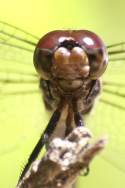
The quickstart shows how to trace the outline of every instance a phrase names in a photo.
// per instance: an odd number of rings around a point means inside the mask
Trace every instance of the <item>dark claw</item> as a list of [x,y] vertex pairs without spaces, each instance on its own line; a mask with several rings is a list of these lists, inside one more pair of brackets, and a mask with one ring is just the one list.
[[80,174],[80,176],[87,176],[89,174],[90,170],[89,166],[88,168],[87,166],[84,172],[83,170]]

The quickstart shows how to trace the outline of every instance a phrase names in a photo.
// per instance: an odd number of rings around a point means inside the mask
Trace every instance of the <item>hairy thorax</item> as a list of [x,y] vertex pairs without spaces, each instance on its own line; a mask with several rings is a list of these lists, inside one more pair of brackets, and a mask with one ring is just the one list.
[[89,80],[84,80],[84,82],[83,82],[79,80],[66,82],[65,80],[60,80],[48,81],[41,79],[40,82],[40,89],[42,89],[43,97],[45,105],[48,110],[55,110],[57,107],[59,103],[62,98],[70,105],[70,104],[76,102],[78,111],[84,114],[88,113],[92,108],[96,97],[97,97],[100,92],[101,88],[101,85],[100,80],[93,80],[95,81]]

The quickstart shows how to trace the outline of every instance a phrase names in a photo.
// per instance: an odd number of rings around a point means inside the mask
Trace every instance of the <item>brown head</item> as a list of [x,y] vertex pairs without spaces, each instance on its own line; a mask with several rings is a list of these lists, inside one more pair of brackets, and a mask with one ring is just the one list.
[[86,30],[61,30],[56,30],[58,31],[53,31],[47,34],[40,39],[36,47],[34,54],[34,63],[35,67],[41,78],[48,80],[57,80],[59,87],[65,90],[75,90],[83,85],[85,79],[93,80],[98,79],[102,75],[105,70],[107,66],[108,61],[106,49],[104,44],[100,38],[94,33]]

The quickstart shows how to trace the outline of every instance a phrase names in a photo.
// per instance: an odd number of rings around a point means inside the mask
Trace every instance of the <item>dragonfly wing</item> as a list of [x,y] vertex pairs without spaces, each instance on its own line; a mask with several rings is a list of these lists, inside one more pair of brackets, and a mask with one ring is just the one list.
[[38,86],[38,80],[33,64],[33,52],[37,41],[37,37],[18,28],[3,22],[0,22],[0,123],[1,121],[0,128],[1,133],[0,146],[1,144],[0,151],[0,156],[16,150],[20,148],[22,144],[26,144],[26,140],[31,139],[33,134],[38,134],[37,128],[40,128],[42,120],[41,115],[44,116],[45,114],[44,108],[41,101],[41,97]]
[[90,115],[88,123],[94,134],[99,136],[104,134],[108,136],[108,144],[106,149],[103,154],[104,159],[105,159],[121,170],[125,171],[125,60],[124,43],[117,43],[119,44],[115,44],[108,47],[109,55],[109,64],[105,73],[102,79],[103,80],[102,85],[102,93],[99,100],[100,100],[95,107],[95,111]]

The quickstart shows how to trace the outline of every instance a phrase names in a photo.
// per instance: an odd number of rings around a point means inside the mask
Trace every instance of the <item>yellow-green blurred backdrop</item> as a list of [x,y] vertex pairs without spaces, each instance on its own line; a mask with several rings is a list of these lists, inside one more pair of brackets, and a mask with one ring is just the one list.
[[[81,28],[91,30],[98,34],[102,37],[106,44],[110,44],[116,42],[125,41],[125,0],[115,0],[117,1],[109,0],[44,0],[7,0],[1,1],[0,2],[0,19],[9,23],[15,25],[39,36],[43,36],[46,32],[57,29],[71,28],[76,29]],[[89,177],[81,177],[78,183],[78,188],[86,187],[87,188],[103,188],[108,187],[112,188],[125,187],[125,173],[121,172],[116,168],[99,157],[92,163],[91,170]],[[16,184],[19,174],[21,167],[25,161],[21,160],[23,153],[17,152],[12,152],[0,157],[0,188],[14,188]],[[8,132],[6,138],[6,134],[4,136],[8,142],[10,141],[12,136],[14,133]],[[46,124],[48,120],[45,118],[47,118],[43,107],[42,111],[43,115],[41,116],[46,116],[43,120],[42,125]],[[33,142],[30,147],[30,141],[28,141],[29,147],[28,152],[33,148]],[[0,126],[0,135],[2,135],[2,129]],[[36,143],[37,137],[33,138]],[[32,128],[29,134],[33,135],[32,134]],[[6,132],[8,131],[6,124]],[[25,144],[22,145],[25,147]],[[5,111],[2,113],[6,113]],[[8,118],[8,116],[5,117]]]

